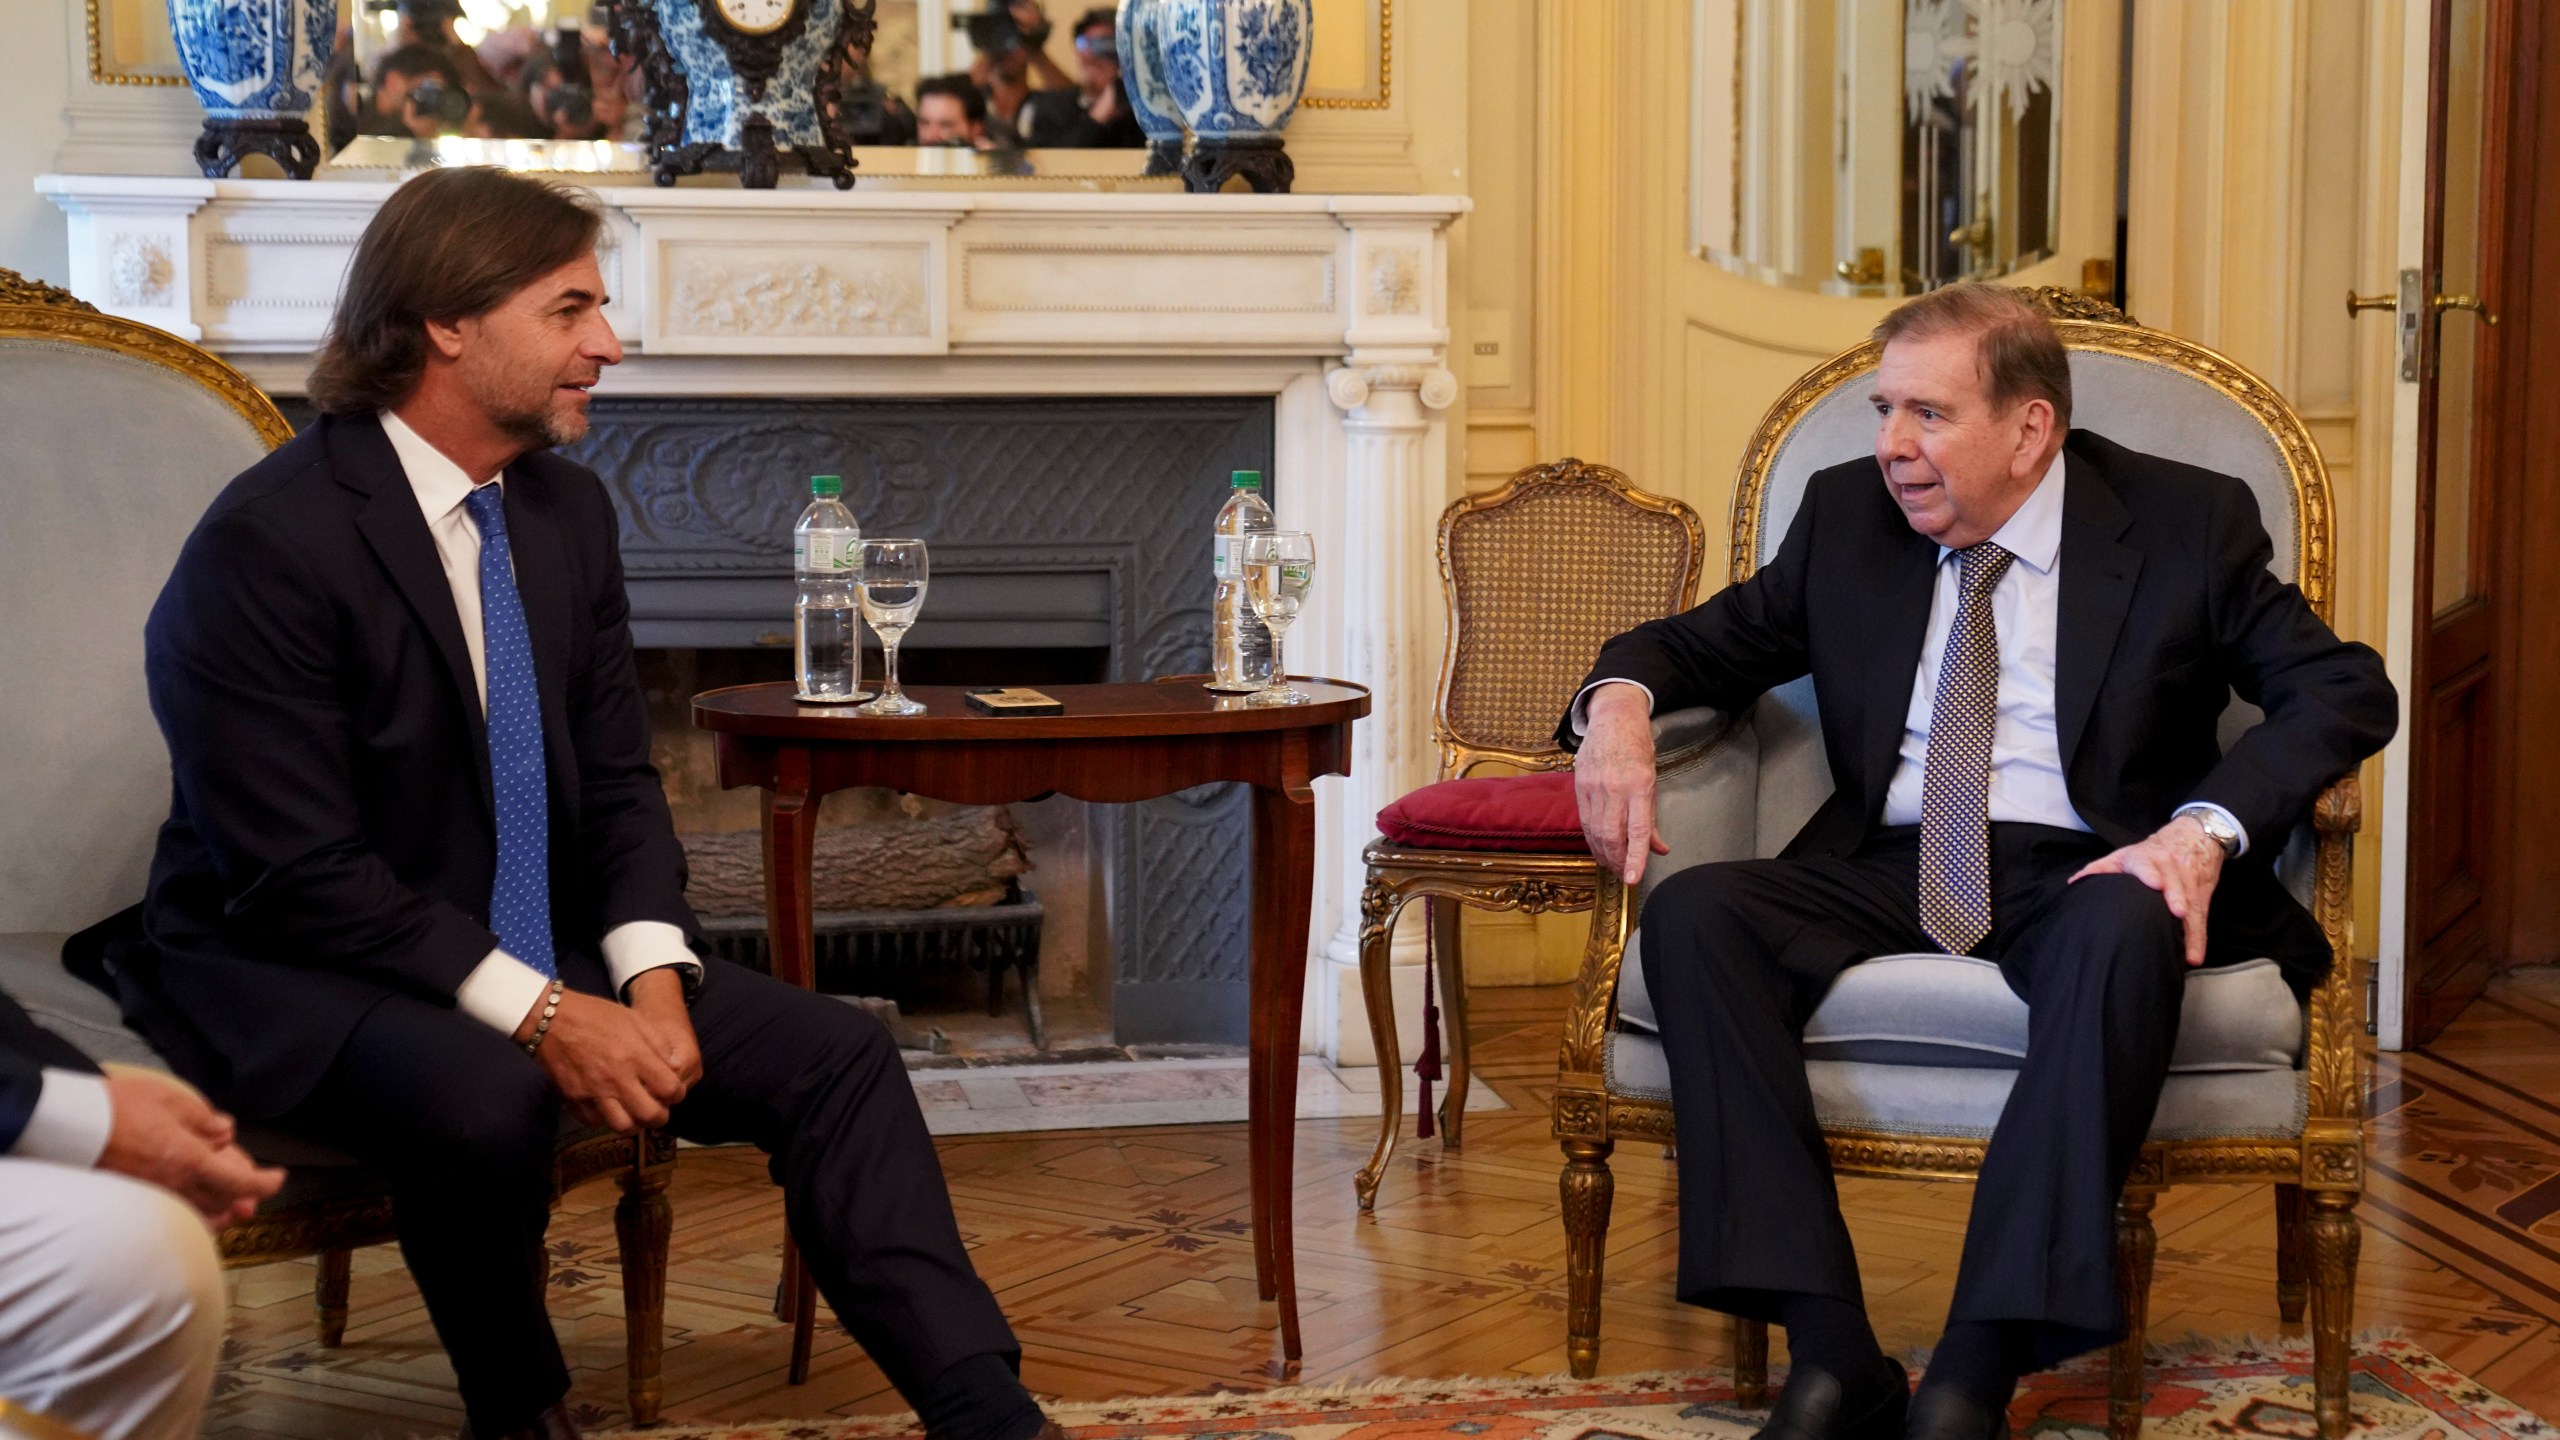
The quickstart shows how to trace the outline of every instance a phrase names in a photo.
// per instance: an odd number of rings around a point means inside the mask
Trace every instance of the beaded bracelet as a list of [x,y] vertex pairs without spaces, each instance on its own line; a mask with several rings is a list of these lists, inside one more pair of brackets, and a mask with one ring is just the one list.
[[546,1003],[529,1040],[522,1047],[529,1056],[535,1054],[555,1016],[564,992],[564,983],[556,978],[551,981]]

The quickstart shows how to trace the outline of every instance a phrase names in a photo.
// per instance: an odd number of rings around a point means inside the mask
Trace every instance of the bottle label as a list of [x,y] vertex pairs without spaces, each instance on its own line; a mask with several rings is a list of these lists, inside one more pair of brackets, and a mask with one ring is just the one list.
[[856,546],[850,537],[835,531],[807,531],[795,536],[795,570],[799,573],[835,574],[852,570],[856,563]]
[[1213,578],[1222,581],[1236,576],[1231,550],[1234,537],[1216,534],[1213,538]]

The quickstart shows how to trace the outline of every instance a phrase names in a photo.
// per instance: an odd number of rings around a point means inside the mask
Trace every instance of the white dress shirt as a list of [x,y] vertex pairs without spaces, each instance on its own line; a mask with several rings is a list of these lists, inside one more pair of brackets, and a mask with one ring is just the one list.
[[[384,411],[380,421],[418,501],[452,593],[484,711],[487,699],[487,671],[479,570],[481,535],[464,502],[477,486],[460,467],[390,411]],[[546,994],[548,983],[538,971],[501,949],[495,949],[464,980],[455,994],[456,1008],[510,1035]],[[621,994],[640,973],[669,964],[700,968],[679,927],[662,921],[637,920],[618,925],[601,937],[602,955],[616,993]]]
[[[1992,822],[2029,823],[2086,832],[2092,829],[2071,804],[2060,754],[2055,691],[2061,536],[2066,482],[2064,458],[2058,451],[2035,490],[1988,540],[2015,556],[1990,593],[1999,657],[1999,680],[1987,815]],[[1930,614],[1906,717],[1899,762],[1886,794],[1881,823],[1914,826],[1921,822],[1926,759],[1938,674],[1948,635],[1959,612],[1961,563],[1947,563],[1960,552],[1941,547]],[[1631,684],[1652,698],[1649,688],[1632,681],[1602,681],[1586,688],[1575,700],[1571,720],[1577,735],[1586,728],[1588,695],[1602,684]],[[2224,807],[2196,801],[2191,807],[2218,811],[2239,833],[2240,854],[2249,848],[2245,830]]]
[[43,1068],[36,1101],[19,1135],[6,1154],[17,1159],[42,1160],[82,1168],[94,1167],[105,1150],[112,1123],[111,1100],[103,1076],[63,1067],[47,1066]]
[[[2022,822],[2087,832],[2091,828],[2070,803],[2060,755],[2055,695],[2060,545],[2065,481],[2063,458],[2058,451],[2042,480],[1988,542],[2015,556],[1989,595],[2000,661],[1987,816],[1993,822]],[[1927,753],[1939,672],[1948,636],[1960,609],[1961,552],[1940,547],[1930,614],[1906,717],[1899,762],[1885,797],[1883,825],[1921,824]]]

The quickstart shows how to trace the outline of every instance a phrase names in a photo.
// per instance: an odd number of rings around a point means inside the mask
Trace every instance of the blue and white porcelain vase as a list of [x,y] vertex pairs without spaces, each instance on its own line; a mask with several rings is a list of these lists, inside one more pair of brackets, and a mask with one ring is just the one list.
[[1180,111],[1167,86],[1161,40],[1163,0],[1120,0],[1115,26],[1127,97],[1139,126],[1149,142],[1150,157],[1144,174],[1167,175],[1179,172],[1185,135]]
[[248,154],[266,154],[295,179],[309,179],[320,158],[320,146],[309,130],[306,117],[331,59],[339,8],[335,0],[169,0],[173,34],[189,84],[208,115],[193,156],[208,177],[228,175]]
[[1283,151],[1281,134],[1306,89],[1313,21],[1312,0],[1159,0],[1159,36],[1166,86],[1194,138],[1193,154],[1183,170],[1187,189],[1212,192],[1239,175],[1257,191],[1287,191],[1295,169]]

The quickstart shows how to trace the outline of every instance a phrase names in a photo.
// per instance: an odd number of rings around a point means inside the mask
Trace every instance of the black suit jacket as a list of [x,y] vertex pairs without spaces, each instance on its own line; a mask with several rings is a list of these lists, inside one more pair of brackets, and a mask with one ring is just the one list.
[[31,1116],[43,1086],[43,1069],[58,1068],[96,1074],[100,1067],[70,1043],[37,1025],[13,999],[0,993],[0,1157],[13,1150]]
[[[2300,596],[2266,569],[2273,550],[2250,491],[2241,480],[2128,449],[2083,429],[2066,438],[2055,689],[2059,746],[2072,805],[2099,837],[2118,847],[2148,835],[2191,799],[2225,806],[2249,832],[2250,855],[2227,871],[2211,916],[2216,940],[2275,955],[2299,981],[2326,966],[2326,947],[2308,917],[2273,880],[2272,861],[2323,788],[2387,742],[2396,725],[2396,694],[2370,648],[2339,640]],[[1835,791],[1785,849],[1786,856],[1850,855],[1876,830],[1895,769],[1930,612],[1939,547],[1910,528],[1869,458],[1817,472],[1776,555],[1752,577],[1688,612],[1633,629],[1604,646],[1588,678],[1637,680],[1653,690],[1657,714],[1701,704],[1738,714],[1771,687],[1811,674]],[[2226,754],[2216,729],[2233,691],[2265,712]],[[1568,716],[1558,738],[1574,745]]]
[[[369,1007],[395,992],[443,1003],[498,943],[487,922],[497,849],[484,716],[452,594],[416,497],[377,418],[328,417],[231,482],[193,532],[147,623],[146,679],[175,772],[171,815],[160,833],[138,940],[113,952],[127,1014],[180,1070],[244,1118],[273,1117],[304,1097]],[[505,472],[506,520],[537,673],[549,783],[551,905],[558,953],[592,951],[608,928],[644,918],[699,931],[683,896],[686,867],[649,754],[649,724],[634,670],[614,510],[594,474],[554,455],[529,454]]]

